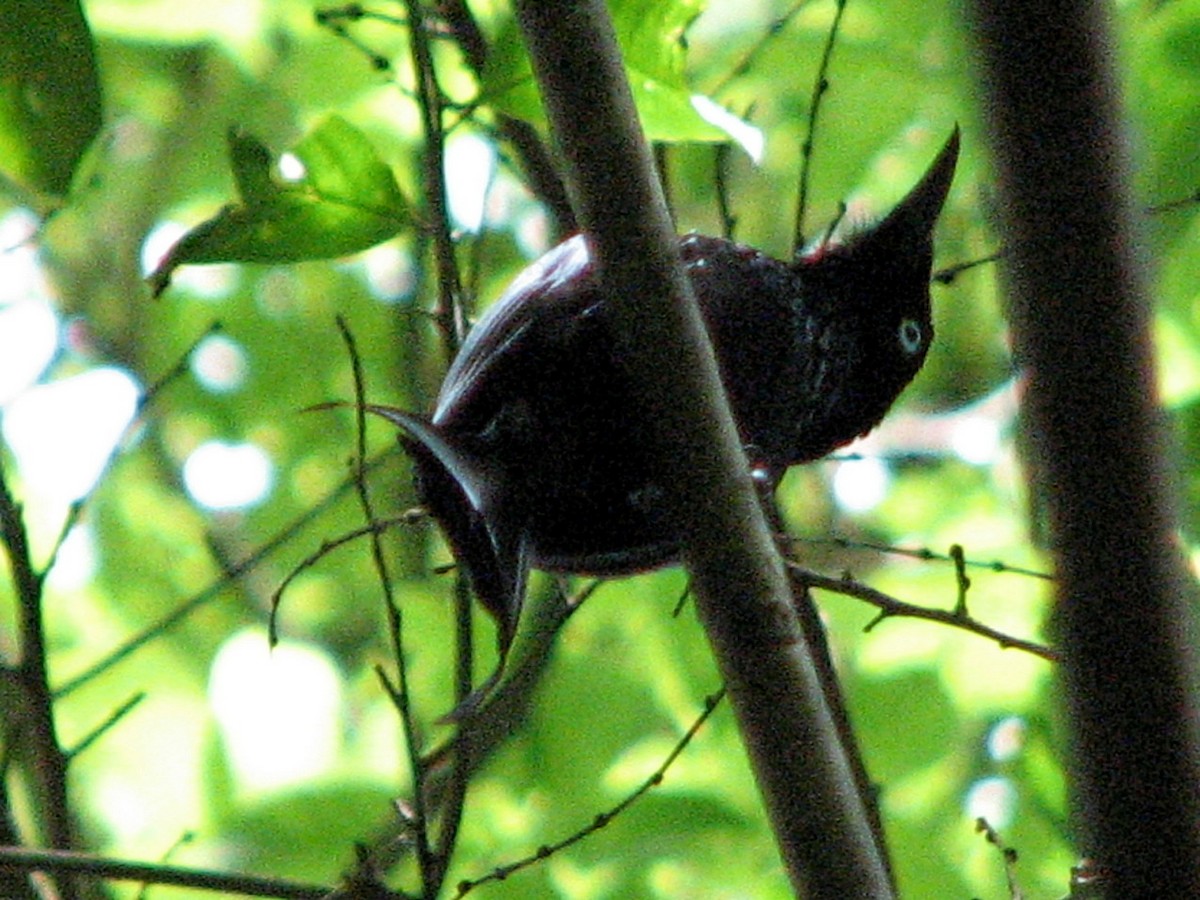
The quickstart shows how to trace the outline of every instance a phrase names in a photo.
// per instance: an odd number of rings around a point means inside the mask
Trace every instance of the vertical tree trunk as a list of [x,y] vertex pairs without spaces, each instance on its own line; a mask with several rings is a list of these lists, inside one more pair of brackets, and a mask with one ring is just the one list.
[[1109,897],[1200,897],[1200,753],[1197,733],[1194,598],[1177,546],[1150,340],[1151,309],[1139,252],[1138,216],[1129,193],[1130,167],[1106,4],[1080,1],[1052,4],[1031,0],[973,0],[974,31],[983,60],[986,106],[1001,181],[1006,266],[1017,355],[1028,371],[1027,409],[1035,443],[1035,481],[1048,505],[1058,582],[1058,619],[1064,652],[1064,683],[1074,745],[1073,798],[1083,829],[1083,850],[1112,873]]

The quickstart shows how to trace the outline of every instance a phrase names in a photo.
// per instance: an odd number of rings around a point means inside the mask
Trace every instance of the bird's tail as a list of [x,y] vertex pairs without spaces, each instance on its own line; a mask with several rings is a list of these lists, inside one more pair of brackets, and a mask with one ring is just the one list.
[[506,655],[514,635],[524,595],[528,570],[527,552],[519,524],[505,520],[502,482],[485,461],[465,450],[427,418],[390,407],[369,404],[364,409],[395,424],[405,431],[400,440],[414,462],[420,497],[442,529],[458,564],[465,567],[473,589],[484,608],[497,620],[501,658]]

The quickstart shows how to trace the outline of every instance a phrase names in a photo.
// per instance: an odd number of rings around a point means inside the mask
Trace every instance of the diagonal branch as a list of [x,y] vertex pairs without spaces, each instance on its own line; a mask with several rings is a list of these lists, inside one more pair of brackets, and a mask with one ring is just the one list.
[[554,132],[578,200],[579,219],[591,237],[616,329],[621,356],[639,396],[630,418],[643,425],[645,441],[659,461],[658,476],[681,532],[698,609],[723,676],[792,884],[805,897],[892,897],[881,848],[876,845],[791,603],[791,593],[752,485],[708,342],[686,279],[678,265],[676,240],[646,142],[641,134],[610,19],[601,0],[523,0],[515,5]]

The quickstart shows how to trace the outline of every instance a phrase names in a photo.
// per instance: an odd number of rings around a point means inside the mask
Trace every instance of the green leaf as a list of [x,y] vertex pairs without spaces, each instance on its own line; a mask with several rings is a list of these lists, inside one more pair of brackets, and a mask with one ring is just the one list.
[[635,102],[650,137],[656,140],[692,141],[724,141],[730,136],[699,116],[692,104],[692,93],[686,81],[684,31],[705,7],[704,0],[680,0],[670,3],[646,3],[641,0],[615,0],[610,6],[614,25],[625,59],[627,74]]
[[223,207],[217,215],[191,230],[173,247],[148,280],[156,297],[168,286],[172,272],[180,265],[221,262],[285,263],[338,257],[364,250],[399,233],[411,223],[410,211],[390,169],[381,161],[366,136],[338,116],[326,118],[290,152],[303,169],[299,178],[287,181],[275,173],[270,151],[254,137],[234,128],[229,135],[231,165],[242,203]]
[[[642,125],[651,140],[672,142],[725,141],[731,137],[728,131],[709,122],[697,112],[685,75],[683,32],[704,7],[700,0],[663,4],[647,4],[638,0],[622,0],[610,4],[614,25],[625,61],[627,76]],[[515,18],[503,22],[482,75],[482,100],[509,115],[545,127],[545,118],[540,96]]]
[[251,205],[268,203],[280,192],[272,177],[273,160],[269,149],[255,137],[234,127],[229,133],[230,161],[238,192],[244,204]]
[[78,0],[6,0],[4,27],[0,29],[0,172],[29,190],[60,196],[67,194],[78,162],[101,127],[101,100],[92,37]]
[[684,71],[685,49],[683,38],[686,29],[702,11],[705,4],[702,0],[680,0],[676,2],[647,4],[641,0],[615,0],[610,6],[614,27],[629,69],[666,86],[682,89],[687,87]]

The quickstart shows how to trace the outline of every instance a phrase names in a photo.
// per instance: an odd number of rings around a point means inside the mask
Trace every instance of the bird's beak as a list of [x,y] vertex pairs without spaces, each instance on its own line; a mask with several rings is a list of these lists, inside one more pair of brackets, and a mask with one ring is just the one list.
[[921,180],[888,215],[868,232],[872,242],[889,248],[891,252],[910,253],[931,252],[933,231],[949,191],[954,175],[960,147],[960,130],[956,126],[946,143]]

